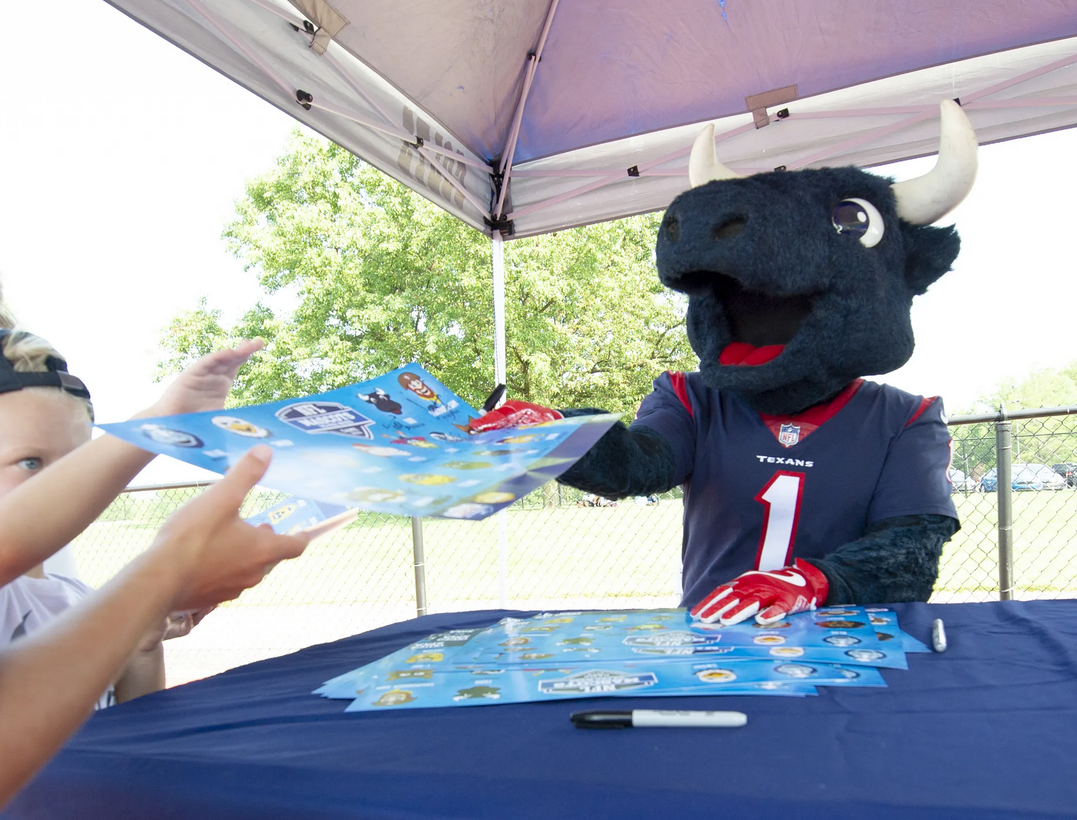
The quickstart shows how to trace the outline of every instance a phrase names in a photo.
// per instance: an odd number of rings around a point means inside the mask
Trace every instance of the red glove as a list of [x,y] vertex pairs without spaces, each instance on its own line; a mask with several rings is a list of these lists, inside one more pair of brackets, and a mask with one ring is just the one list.
[[560,412],[543,406],[522,401],[508,401],[499,408],[488,412],[479,418],[469,420],[470,433],[475,433],[535,424],[542,422],[557,420],[563,418]]
[[797,559],[794,565],[771,571],[749,571],[718,587],[691,610],[692,617],[707,623],[719,622],[723,627],[738,623],[754,615],[757,622],[764,625],[776,622],[790,614],[816,608],[817,604],[825,603],[828,592],[828,583],[824,574],[808,562]]

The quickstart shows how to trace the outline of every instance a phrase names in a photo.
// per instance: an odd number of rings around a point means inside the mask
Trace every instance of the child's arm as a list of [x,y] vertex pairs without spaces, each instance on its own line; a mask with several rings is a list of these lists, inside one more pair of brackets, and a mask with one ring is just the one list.
[[[0,585],[6,584],[40,563],[74,538],[100,515],[135,475],[153,459],[153,454],[111,436],[102,436],[81,446],[29,481],[25,482],[0,499]],[[217,351],[198,360],[177,377],[158,402],[136,417],[160,416],[220,409],[240,367],[262,344],[261,340],[245,341],[234,349]]]
[[279,561],[300,555],[307,544],[307,535],[275,535],[269,527],[251,527],[237,516],[245,495],[263,475],[271,457],[270,448],[260,444],[236,464],[222,480],[185,506],[165,522],[151,547],[100,590],[46,626],[0,652],[0,794],[0,808],[45,763],[91,712],[94,704],[147,633],[172,611],[200,609],[237,596],[242,590],[259,582]]
[[[187,635],[214,607],[209,607],[195,612],[171,613],[166,620],[155,625],[145,636],[127,662],[114,688],[116,702],[122,703],[166,688],[166,671],[163,647],[163,641]],[[316,535],[312,533],[308,535],[312,540]]]
[[158,640],[149,647],[139,645],[128,659],[114,689],[116,702],[123,703],[165,688],[166,678],[163,644]]

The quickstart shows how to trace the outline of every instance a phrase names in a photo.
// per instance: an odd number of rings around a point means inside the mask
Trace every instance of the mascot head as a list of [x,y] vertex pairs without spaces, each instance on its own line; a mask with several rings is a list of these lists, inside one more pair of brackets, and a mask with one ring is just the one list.
[[929,227],[956,206],[970,190],[976,173],[976,137],[960,106],[949,100],[942,102],[942,138],[937,166],[923,177],[899,183],[850,167],[764,173],[739,178],[715,159],[713,125],[697,138],[690,161],[691,187],[669,206],[659,230],[656,249],[659,277],[666,286],[688,295],[687,330],[704,381],[712,388],[734,393],[760,412],[792,414],[832,397],[855,378],[895,370],[909,360],[914,346],[910,315],[912,300],[951,267],[960,247],[955,229]]

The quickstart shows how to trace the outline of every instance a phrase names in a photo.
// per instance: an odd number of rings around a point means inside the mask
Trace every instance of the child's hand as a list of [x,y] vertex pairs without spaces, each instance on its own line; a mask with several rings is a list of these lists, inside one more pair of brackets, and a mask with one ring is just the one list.
[[199,610],[236,597],[245,589],[258,583],[279,561],[300,556],[309,541],[307,534],[276,535],[268,525],[253,527],[239,517],[239,508],[248,492],[264,474],[272,456],[271,448],[259,444],[238,461],[223,479],[171,516],[159,531],[154,548],[165,555],[176,592],[171,604],[171,610]]
[[161,398],[141,416],[163,416],[198,412],[221,409],[240,368],[250,356],[265,345],[262,339],[245,340],[234,348],[218,350],[199,359],[181,372],[165,391]]
[[148,633],[139,647],[140,652],[151,652],[161,645],[163,641],[186,636],[210,612],[216,608],[212,606],[195,612],[188,611],[171,613],[155,628]]

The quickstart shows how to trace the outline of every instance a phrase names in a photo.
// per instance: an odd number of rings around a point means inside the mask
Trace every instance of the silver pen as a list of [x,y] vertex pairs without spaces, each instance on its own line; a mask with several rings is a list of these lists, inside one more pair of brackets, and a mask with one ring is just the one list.
[[931,640],[934,650],[941,653],[947,651],[947,640],[944,625],[942,619],[934,619],[932,626]]

